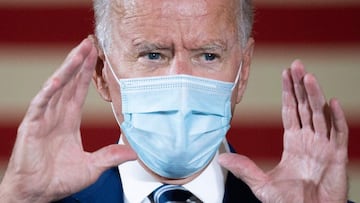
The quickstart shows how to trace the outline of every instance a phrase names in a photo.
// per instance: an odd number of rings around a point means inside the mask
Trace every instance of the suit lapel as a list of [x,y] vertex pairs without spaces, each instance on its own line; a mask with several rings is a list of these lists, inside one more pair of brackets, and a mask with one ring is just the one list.
[[[100,177],[94,184],[83,190],[73,195],[62,200],[58,201],[58,203],[103,203],[105,202],[110,203],[114,202],[119,203],[124,202],[123,197],[123,191],[121,179],[118,171],[118,167],[113,167],[103,173]],[[229,172],[227,176],[225,187],[225,192],[224,196],[223,203],[238,203],[242,202],[251,203],[261,203],[254,195],[249,187],[241,180],[236,178],[233,174]],[[230,145],[231,152],[234,152],[234,150]]]

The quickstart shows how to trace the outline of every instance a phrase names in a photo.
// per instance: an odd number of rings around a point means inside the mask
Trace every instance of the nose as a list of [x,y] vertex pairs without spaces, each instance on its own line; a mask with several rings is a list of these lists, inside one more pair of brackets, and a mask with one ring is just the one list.
[[192,75],[192,71],[193,71],[191,60],[183,55],[178,55],[174,57],[170,65],[169,74],[172,75],[181,74]]

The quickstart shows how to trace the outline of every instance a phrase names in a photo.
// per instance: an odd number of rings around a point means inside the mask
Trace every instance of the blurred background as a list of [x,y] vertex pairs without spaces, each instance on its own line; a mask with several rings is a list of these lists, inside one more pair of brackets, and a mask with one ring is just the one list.
[[[294,0],[255,0],[256,12],[254,35],[256,45],[249,85],[242,103],[238,105],[228,137],[239,153],[244,154],[255,160],[264,170],[271,169],[280,159],[282,150],[281,97],[281,71],[289,66],[294,59],[301,58],[309,72],[316,74],[328,99],[334,97],[339,98],[345,110],[350,128],[349,161],[350,199],[360,202],[360,122],[360,95],[359,91],[360,81],[360,0],[314,0],[310,1]],[[43,83],[60,64],[70,50],[85,37],[93,32],[93,14],[90,0],[26,0],[0,0],[0,17],[2,24],[0,33],[0,180],[6,167],[16,135],[16,131],[31,99],[39,90]],[[93,151],[100,147],[118,141],[119,130],[111,112],[109,104],[102,101],[91,86],[83,116],[82,129],[83,142],[86,150]]]

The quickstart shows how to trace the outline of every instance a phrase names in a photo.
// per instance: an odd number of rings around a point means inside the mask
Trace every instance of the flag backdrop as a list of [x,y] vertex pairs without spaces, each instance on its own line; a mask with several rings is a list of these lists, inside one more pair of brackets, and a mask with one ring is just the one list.
[[[266,169],[271,168],[280,158],[282,149],[281,100],[281,71],[288,66],[294,59],[299,58],[306,64],[308,71],[316,74],[328,98],[335,97],[339,98],[346,112],[350,129],[349,152],[350,198],[360,202],[360,196],[357,192],[360,188],[360,93],[359,89],[360,81],[360,0],[316,0],[312,1],[292,0],[255,0],[256,12],[254,35],[256,44],[248,88],[243,100],[237,107],[228,137],[239,153],[247,155]],[[50,74],[57,68],[70,50],[85,37],[93,32],[93,14],[90,0],[64,0],[60,1],[50,0],[0,0],[0,17],[2,24],[0,31],[0,155],[2,171],[5,167],[16,136],[16,131],[30,101]],[[104,145],[116,142],[120,133],[111,111],[109,104],[101,100],[92,86],[84,110],[82,129],[83,142],[86,150],[93,151]]]

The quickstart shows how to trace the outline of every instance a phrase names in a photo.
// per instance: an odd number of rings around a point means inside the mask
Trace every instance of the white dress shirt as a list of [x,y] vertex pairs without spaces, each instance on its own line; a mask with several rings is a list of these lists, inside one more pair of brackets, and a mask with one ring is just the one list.
[[[208,166],[200,175],[190,182],[181,186],[188,190],[204,202],[207,203],[217,203],[222,202],[224,194],[224,187],[226,179],[227,171],[220,166],[217,161],[218,155],[223,152],[229,151],[227,142],[225,139],[218,152],[216,154],[214,158]],[[121,177],[124,194],[124,199],[125,203],[146,203],[150,202],[147,197],[151,193],[157,188],[163,184],[159,182],[151,175],[140,165],[138,161],[129,161],[118,166],[120,175]],[[121,135],[119,142],[119,144],[123,144],[122,137]]]

